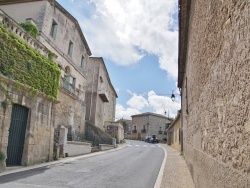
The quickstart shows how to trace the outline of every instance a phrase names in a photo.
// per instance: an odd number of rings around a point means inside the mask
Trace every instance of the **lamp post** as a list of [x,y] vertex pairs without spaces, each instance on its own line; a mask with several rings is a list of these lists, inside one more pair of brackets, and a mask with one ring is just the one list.
[[[168,116],[167,116],[169,120],[169,109],[167,108],[166,107],[165,110],[164,114],[166,115],[168,112]],[[166,110],[166,108],[167,109],[167,113]]]

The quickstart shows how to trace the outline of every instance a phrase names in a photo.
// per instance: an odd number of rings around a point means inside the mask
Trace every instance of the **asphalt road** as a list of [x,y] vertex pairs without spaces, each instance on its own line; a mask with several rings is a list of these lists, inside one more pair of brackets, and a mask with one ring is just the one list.
[[0,188],[67,188],[142,188],[153,188],[161,166],[164,156],[164,150],[156,144],[151,144],[140,141],[129,141],[129,145],[122,149],[106,152],[99,155],[74,160],[67,163],[61,163],[25,171],[6,175],[0,177]]

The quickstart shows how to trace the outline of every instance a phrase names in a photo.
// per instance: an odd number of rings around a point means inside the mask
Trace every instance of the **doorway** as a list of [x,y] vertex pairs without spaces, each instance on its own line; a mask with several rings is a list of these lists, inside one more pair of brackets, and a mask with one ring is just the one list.
[[21,164],[23,152],[27,123],[29,109],[23,106],[16,104],[14,104],[12,110],[11,121],[9,131],[8,143],[7,150],[7,156],[6,165],[9,166],[20,166]]

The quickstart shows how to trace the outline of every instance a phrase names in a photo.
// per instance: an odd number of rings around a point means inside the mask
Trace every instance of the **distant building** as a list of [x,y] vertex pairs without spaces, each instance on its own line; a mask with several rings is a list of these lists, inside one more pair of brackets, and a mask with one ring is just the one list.
[[123,125],[124,131],[124,138],[127,139],[131,139],[131,135],[132,125],[132,120],[125,119],[121,119],[116,122],[118,122]]
[[115,110],[117,94],[112,84],[107,70],[104,62],[103,58],[99,57],[90,57],[89,62],[86,66],[87,83],[86,90],[86,107],[87,105],[86,114],[86,120],[90,122],[105,132],[106,128],[105,125],[107,124],[106,122],[115,122]]
[[166,116],[158,114],[147,112],[148,113],[144,113],[130,116],[132,117],[132,124],[131,135],[131,139],[137,139],[142,140],[148,135],[150,136],[154,134],[160,140],[162,140],[167,137],[166,126],[170,121],[169,120]]
[[117,122],[106,122],[105,128],[106,126],[106,131],[112,138],[116,138],[116,142],[119,143],[123,141],[124,139],[124,128],[121,123]]

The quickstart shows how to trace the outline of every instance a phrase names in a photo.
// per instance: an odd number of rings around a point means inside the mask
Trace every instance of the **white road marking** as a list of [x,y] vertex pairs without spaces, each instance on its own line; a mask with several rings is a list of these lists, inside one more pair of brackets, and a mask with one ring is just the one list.
[[129,145],[127,146],[131,146],[133,145]]
[[142,145],[145,147],[147,147],[147,145]]
[[141,145],[134,145],[138,147],[139,146]]

